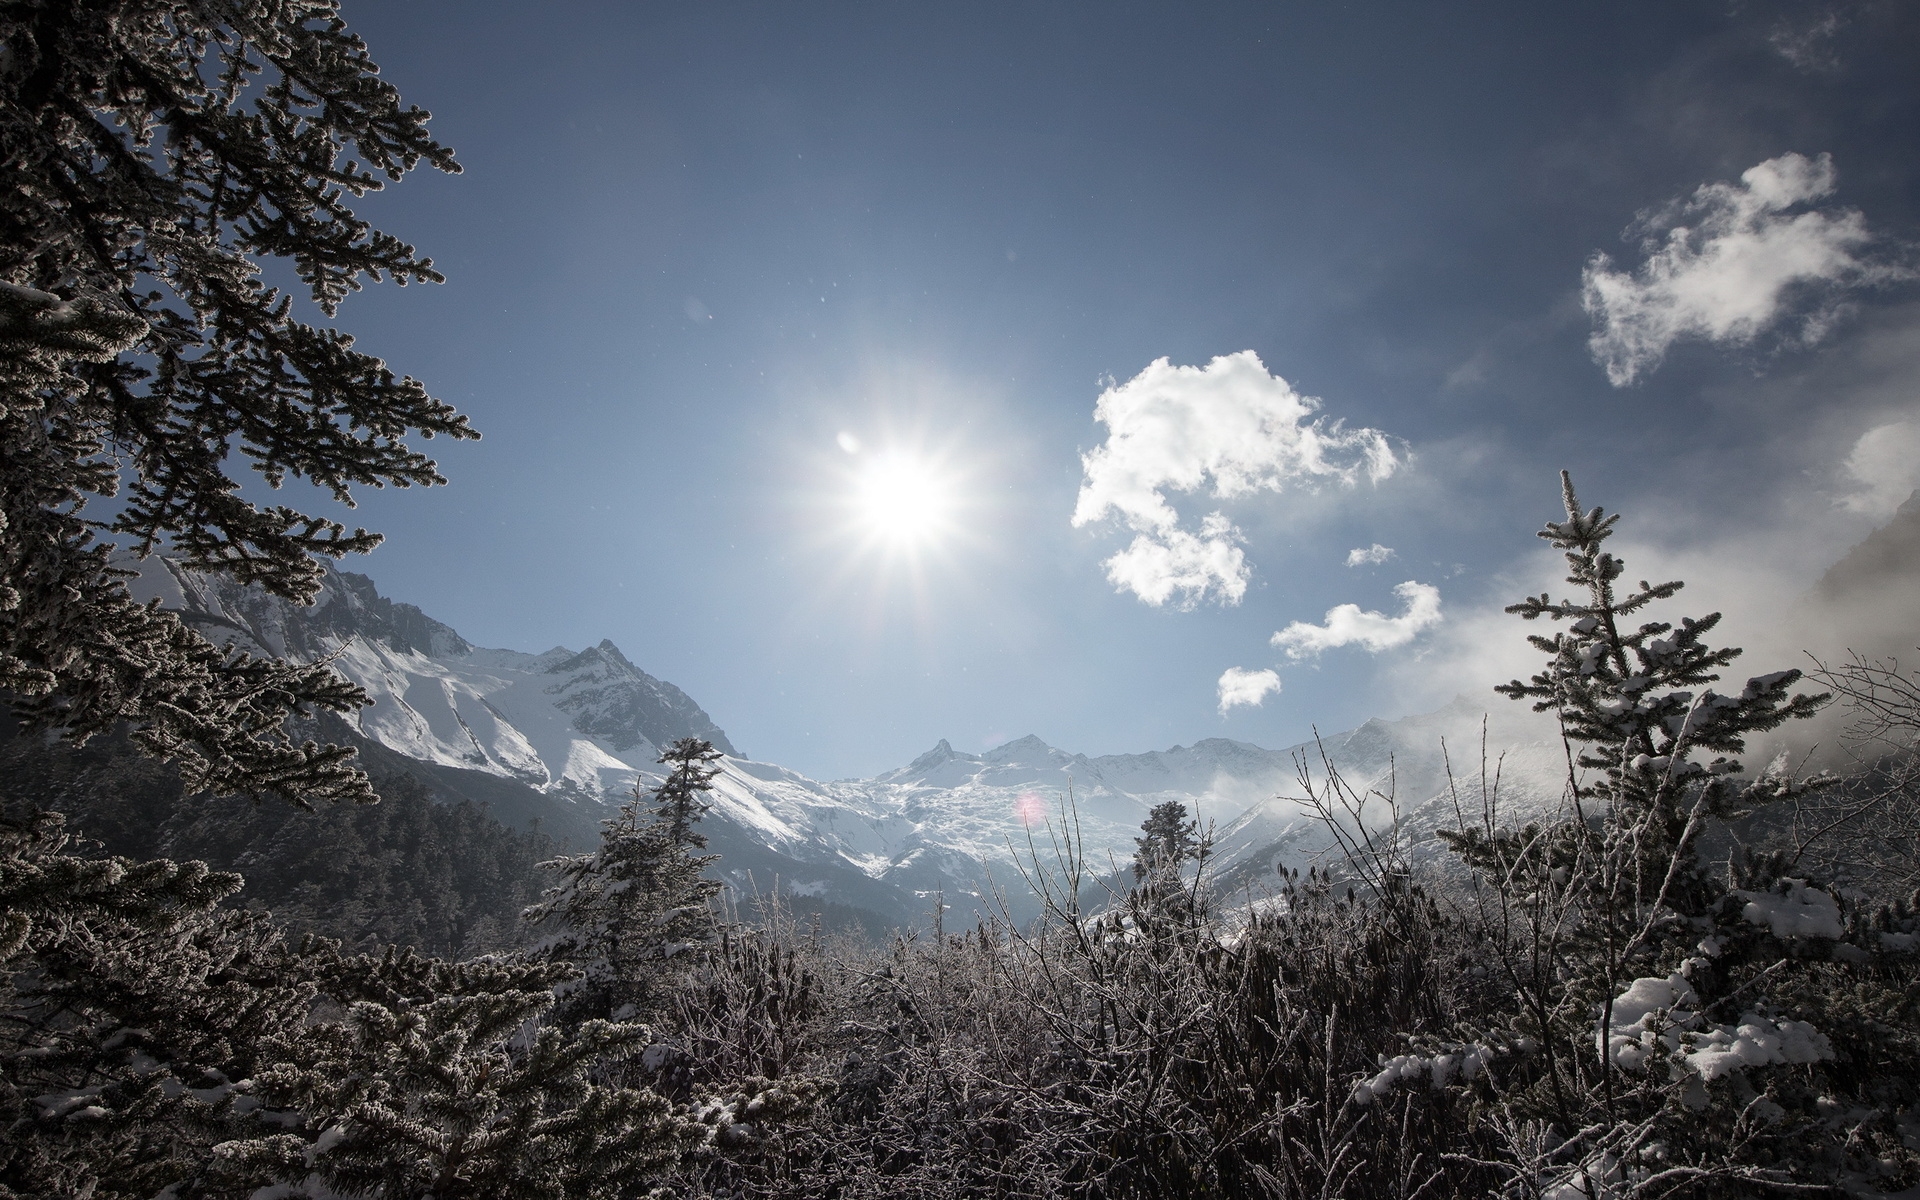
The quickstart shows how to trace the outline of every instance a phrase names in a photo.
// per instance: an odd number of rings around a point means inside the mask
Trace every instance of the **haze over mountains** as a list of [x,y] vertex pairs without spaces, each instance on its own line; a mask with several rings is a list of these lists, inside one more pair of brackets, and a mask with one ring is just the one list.
[[[999,891],[1019,910],[1026,894],[1016,862],[1034,849],[1051,862],[1054,831],[1070,820],[1096,876],[1127,866],[1141,822],[1154,805],[1176,799],[1216,828],[1216,876],[1231,886],[1263,887],[1276,865],[1301,866],[1331,848],[1328,832],[1302,803],[1302,769],[1318,788],[1331,762],[1357,793],[1397,795],[1405,830],[1415,838],[1457,819],[1451,776],[1471,814],[1478,812],[1483,747],[1510,813],[1552,805],[1564,783],[1565,755],[1519,707],[1497,699],[1461,697],[1436,712],[1362,726],[1279,751],[1221,738],[1146,753],[1087,757],[1027,736],[975,755],[958,751],[944,740],[906,765],[867,779],[819,780],[745,754],[691,696],[631,663],[610,640],[579,650],[558,646],[537,654],[479,647],[416,607],[381,596],[366,576],[329,570],[315,605],[304,608],[158,558],[142,563],[136,594],[161,601],[210,637],[259,653],[329,661],[374,699],[348,723],[368,754],[394,756],[446,793],[484,801],[509,825],[533,822],[576,848],[593,842],[601,818],[657,776],[659,749],[685,735],[705,738],[727,754],[705,825],[722,872],[743,889],[770,889],[853,911],[874,928],[919,918],[940,894],[963,916]],[[1920,502],[1909,500],[1889,525],[1844,557],[1793,611],[1808,631],[1870,626],[1875,653],[1890,652],[1910,628]]]

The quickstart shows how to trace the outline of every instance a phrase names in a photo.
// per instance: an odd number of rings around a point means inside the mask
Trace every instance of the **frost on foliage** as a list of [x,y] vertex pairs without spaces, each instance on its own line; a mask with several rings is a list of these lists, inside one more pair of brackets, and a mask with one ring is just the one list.
[[[354,202],[421,165],[455,172],[453,153],[430,138],[425,110],[404,103],[330,4],[235,2],[212,5],[7,6],[0,11],[7,230],[0,318],[0,677],[15,716],[83,742],[126,721],[140,749],[182,767],[190,792],[284,795],[302,802],[375,799],[348,746],[310,742],[288,730],[287,718],[313,709],[351,715],[366,696],[325,667],[226,652],[170,614],[135,602],[108,554],[115,544],[141,556],[166,547],[191,566],[304,603],[316,593],[324,560],[375,548],[380,536],[332,519],[359,488],[442,484],[435,461],[408,444],[409,436],[477,437],[456,411],[328,325],[307,324],[294,293],[328,316],[366,281],[439,282],[430,260],[355,215]],[[307,480],[326,492],[328,509],[313,515],[262,498],[291,480]],[[87,507],[112,496],[108,514]]]
[[1603,1153],[1544,1189],[1540,1193],[1542,1200],[1623,1200],[1633,1192],[1619,1159],[1611,1153]]
[[826,1093],[826,1086],[819,1080],[807,1079],[771,1080],[757,1075],[741,1080],[741,1087],[729,1094],[709,1097],[690,1106],[686,1114],[694,1127],[703,1130],[712,1143],[724,1149],[743,1150],[762,1147],[770,1128],[814,1111]]
[[1751,924],[1768,928],[1776,938],[1818,938],[1837,939],[1843,936],[1841,913],[1837,900],[1827,892],[1808,887],[1805,880],[1781,879],[1782,892],[1757,893],[1741,891],[1734,894],[1746,900],[1741,916]]

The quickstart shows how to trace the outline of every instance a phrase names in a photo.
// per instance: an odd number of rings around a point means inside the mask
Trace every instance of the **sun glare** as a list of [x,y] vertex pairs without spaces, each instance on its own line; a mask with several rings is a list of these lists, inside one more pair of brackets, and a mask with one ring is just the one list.
[[951,486],[926,462],[900,454],[878,455],[863,465],[856,477],[855,505],[861,523],[876,537],[899,546],[930,542],[948,529],[954,501]]

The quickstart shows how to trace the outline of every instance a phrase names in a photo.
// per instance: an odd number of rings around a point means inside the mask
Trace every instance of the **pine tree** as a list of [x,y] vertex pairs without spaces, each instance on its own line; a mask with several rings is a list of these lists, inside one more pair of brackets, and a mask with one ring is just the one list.
[[664,752],[659,761],[672,769],[650,797],[636,785],[630,800],[603,827],[601,846],[594,853],[558,858],[544,865],[558,872],[561,881],[525,912],[529,922],[554,922],[559,927],[538,951],[544,957],[577,965],[585,977],[565,995],[564,1018],[609,1017],[619,1019],[654,1012],[683,972],[675,959],[712,939],[715,919],[710,903],[722,886],[702,873],[718,856],[694,854],[707,840],[694,826],[707,806],[700,800],[719,771],[710,764],[722,756],[702,739],[682,738]]
[[98,1198],[196,1194],[216,1146],[258,1130],[262,1118],[248,1081],[266,1064],[260,1051],[269,1038],[300,1027],[316,996],[316,987],[264,914],[219,909],[218,902],[241,885],[237,875],[208,871],[204,865],[76,854],[59,814],[39,813],[0,822],[0,1120],[0,1197],[94,1196]]
[[654,796],[661,816],[667,824],[667,834],[675,845],[693,848],[704,848],[708,840],[693,827],[708,808],[698,797],[710,790],[711,781],[722,772],[712,764],[724,756],[706,740],[684,736],[661,753],[658,763],[670,766],[670,772]]
[[389,949],[384,955],[347,955],[325,938],[291,945],[265,914],[219,908],[240,877],[188,864],[76,854],[58,813],[0,821],[0,1200],[63,1196],[117,1198],[332,1194],[570,1200],[627,1195],[715,1138],[751,1100],[682,1112],[651,1091],[608,1082],[608,1075],[651,1042],[646,1026],[602,1021],[542,1026],[557,987],[575,974],[566,964],[484,960],[456,964]]
[[1198,820],[1188,818],[1185,806],[1180,801],[1166,801],[1154,807],[1141,826],[1143,836],[1135,839],[1136,853],[1132,866],[1135,881],[1140,882],[1172,876],[1176,878],[1183,863],[1200,858],[1203,849]]
[[[262,506],[242,497],[228,459],[239,456],[270,486],[302,478],[349,505],[356,487],[442,483],[434,463],[405,443],[409,434],[477,437],[451,408],[354,346],[349,334],[300,319],[292,297],[260,279],[264,260],[285,260],[326,318],[363,279],[439,282],[430,260],[356,216],[349,203],[421,164],[456,172],[452,154],[426,133],[427,112],[403,105],[329,0],[240,0],[218,4],[156,0],[22,0],[0,6],[0,416],[0,681],[23,716],[81,740],[126,720],[147,752],[181,761],[192,789],[319,799],[372,797],[347,748],[292,740],[284,719],[299,709],[351,711],[365,696],[323,666],[289,664],[221,650],[158,609],[134,603],[109,555],[117,538],[138,555],[165,548],[197,570],[221,572],[300,601],[315,595],[323,557],[372,549],[378,535],[284,505]],[[119,495],[110,520],[90,517],[90,502]]]
[[483,960],[454,964],[390,950],[383,956],[341,956],[331,943],[314,941],[303,955],[321,990],[342,1013],[337,1019],[286,1027],[262,1047],[271,1063],[252,1079],[251,1094],[279,1115],[278,1127],[221,1147],[209,1167],[210,1178],[233,1195],[259,1188],[302,1188],[293,1194],[430,1197],[440,1200],[592,1200],[646,1194],[649,1181],[710,1141],[715,1129],[650,1091],[606,1082],[610,1070],[645,1049],[652,1035],[644,1025],[592,1020],[563,1028],[540,1020],[554,1002],[554,986],[572,972],[562,964]]
[[[1625,565],[1603,547],[1619,517],[1581,507],[1569,477],[1562,475],[1565,515],[1539,534],[1565,553],[1575,598],[1528,597],[1508,612],[1567,624],[1563,631],[1528,638],[1549,659],[1543,671],[1497,690],[1556,716],[1568,749],[1567,813],[1559,822],[1502,828],[1489,801],[1481,824],[1441,835],[1475,872],[1468,929],[1510,995],[1511,1026],[1465,1031],[1515,1058],[1498,1069],[1510,1119],[1502,1135],[1516,1180],[1544,1193],[1593,1195],[1690,1190],[1692,1195],[1749,1195],[1758,1187],[1817,1189],[1862,1169],[1885,1173],[1866,1146],[1889,1146],[1894,1112],[1913,1099],[1914,1003],[1898,993],[1913,971],[1848,898],[1793,872],[1790,856],[1738,852],[1720,869],[1702,851],[1710,828],[1829,781],[1797,782],[1772,769],[1750,778],[1739,758],[1751,736],[1814,713],[1829,697],[1792,691],[1802,672],[1790,669],[1749,678],[1737,692],[1709,688],[1741,652],[1706,642],[1720,614],[1672,623],[1642,620],[1643,610],[1680,592],[1679,581],[1619,588]],[[1880,1046],[1867,1049],[1861,1019],[1873,1007],[1883,1010]],[[1420,1079],[1427,1060],[1413,1056],[1392,1078]],[[1836,1120],[1832,1107],[1872,1103]]]

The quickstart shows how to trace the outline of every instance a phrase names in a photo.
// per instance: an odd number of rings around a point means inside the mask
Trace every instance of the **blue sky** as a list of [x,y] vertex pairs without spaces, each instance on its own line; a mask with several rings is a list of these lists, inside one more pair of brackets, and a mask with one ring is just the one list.
[[[443,448],[447,488],[368,494],[357,517],[389,541],[346,565],[484,644],[535,650],[613,638],[636,663],[691,692],[748,754],[829,778],[898,766],[942,737],[973,751],[1028,733],[1086,753],[1140,751],[1221,735],[1273,746],[1472,694],[1511,674],[1522,632],[1497,609],[1554,576],[1531,534],[1556,506],[1556,470],[1570,467],[1589,500],[1622,510],[1643,557],[1694,581],[1694,608],[1729,607],[1754,626],[1905,498],[1920,451],[1918,19],[1902,4],[1329,5],[348,3],[348,21],[465,166],[460,177],[411,176],[362,210],[436,259],[444,287],[371,287],[343,307],[340,326],[470,415],[485,440]],[[925,522],[860,500],[875,469],[939,491]]]

